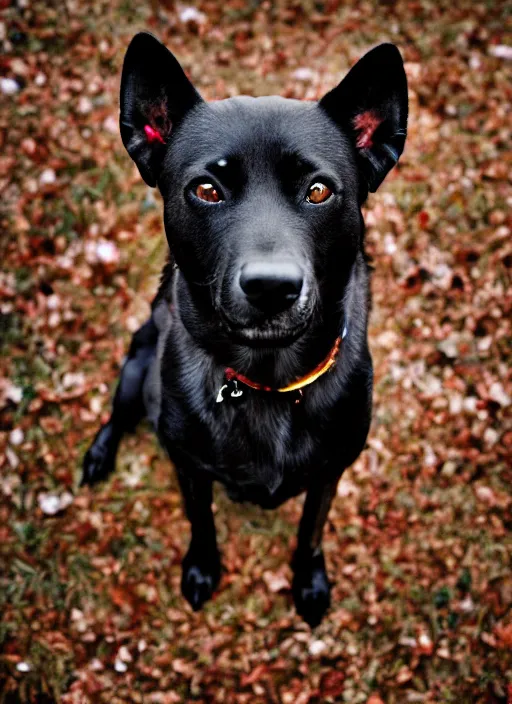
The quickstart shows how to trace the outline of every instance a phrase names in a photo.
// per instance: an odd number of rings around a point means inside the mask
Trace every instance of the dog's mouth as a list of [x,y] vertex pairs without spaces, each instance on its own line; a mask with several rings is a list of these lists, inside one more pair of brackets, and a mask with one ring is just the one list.
[[232,320],[226,315],[224,311],[221,311],[221,317],[226,331],[231,339],[237,343],[253,347],[285,347],[290,345],[301,337],[308,327],[311,319],[311,314],[303,316],[300,321],[292,325],[270,320],[254,325],[249,326],[243,323],[237,323]]

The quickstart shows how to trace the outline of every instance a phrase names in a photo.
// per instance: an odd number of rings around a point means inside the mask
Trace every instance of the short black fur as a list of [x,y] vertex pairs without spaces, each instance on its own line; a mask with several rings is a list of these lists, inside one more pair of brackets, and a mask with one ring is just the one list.
[[[370,51],[335,89],[316,104],[284,99],[239,97],[208,104],[202,100],[171,53],[151,35],[143,33],[134,38],[125,57],[121,91],[121,133],[126,147],[149,186],[158,185],[164,199],[164,221],[171,257],[165,267],[149,321],[135,334],[114,400],[112,418],[99,432],[84,459],[83,483],[95,483],[113,470],[119,440],[146,414],[176,467],[193,534],[183,566],[182,592],[195,609],[213,594],[221,572],[211,505],[213,480],[223,482],[231,498],[272,508],[305,490],[307,494],[293,563],[293,596],[298,611],[311,626],[319,623],[329,605],[330,591],[321,546],[322,531],[339,477],[363,450],[371,418],[372,366],[367,341],[369,273],[364,252],[364,226],[360,208],[369,191],[377,188],[403,151],[407,119],[407,86],[400,53],[389,43]],[[241,396],[219,395],[228,367],[260,384],[277,389],[305,376],[327,357],[343,330],[345,334],[334,367],[300,392],[257,391],[241,384]],[[331,195],[322,202],[311,202],[311,186],[321,183]],[[216,194],[217,203],[203,200],[204,188]]]

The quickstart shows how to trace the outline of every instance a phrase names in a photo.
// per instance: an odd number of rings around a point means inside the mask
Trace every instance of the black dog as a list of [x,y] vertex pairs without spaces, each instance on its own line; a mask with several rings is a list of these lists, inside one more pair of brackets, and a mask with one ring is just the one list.
[[163,196],[165,229],[172,256],[164,270],[150,320],[134,335],[113,404],[112,418],[100,430],[84,459],[83,484],[104,479],[113,468],[120,437],[147,415],[176,467],[193,537],[183,564],[182,591],[195,610],[210,598],[218,583],[221,566],[211,508],[213,480],[222,481],[232,499],[273,507],[303,491],[307,493],[293,564],[293,594],[297,610],[311,626],[319,623],[331,601],[321,544],[322,531],[340,475],[358,457],[365,443],[371,418],[372,363],[367,344],[369,274],[364,252],[364,227],[360,207],[370,191],[375,191],[404,150],[407,120],[407,83],[400,54],[392,44],[381,45],[364,56],[341,83],[318,103],[270,97],[240,97],[205,104],[173,56],[155,37],[142,32],[133,38],[125,57],[121,89],[121,134],[125,146],[148,186],[158,186]]

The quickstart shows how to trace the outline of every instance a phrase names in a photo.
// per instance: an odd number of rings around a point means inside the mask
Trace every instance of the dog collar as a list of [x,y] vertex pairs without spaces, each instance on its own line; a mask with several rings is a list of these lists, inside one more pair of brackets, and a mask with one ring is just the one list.
[[314,369],[306,375],[284,387],[278,388],[267,386],[254,381],[230,368],[226,368],[225,373],[226,384],[221,387],[218,393],[216,401],[219,403],[224,400],[223,393],[232,382],[234,386],[230,394],[233,398],[237,398],[243,395],[243,391],[238,388],[237,381],[250,388],[261,391],[285,393],[294,391],[299,393],[302,397],[302,389],[314,382],[328,371],[334,366],[341,344],[342,340],[346,335],[347,329],[345,325],[342,335],[337,338],[331,350],[326,358]]

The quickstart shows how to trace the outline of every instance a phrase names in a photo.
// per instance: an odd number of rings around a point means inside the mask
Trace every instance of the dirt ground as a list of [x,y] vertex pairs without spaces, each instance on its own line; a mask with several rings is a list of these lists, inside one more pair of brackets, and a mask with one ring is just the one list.
[[[505,2],[402,0],[373,3],[207,0],[188,6],[171,2],[5,0],[1,1],[0,222],[0,703],[120,704],[227,703],[512,703],[512,501],[511,168],[512,62],[510,5]],[[370,337],[376,372],[374,419],[366,451],[344,475],[326,528],[325,554],[333,586],[333,609],[313,633],[295,614],[291,600],[289,563],[301,506],[300,498],[271,513],[229,502],[220,489],[216,492],[216,520],[225,569],[218,594],[201,613],[193,613],[179,593],[180,561],[188,544],[188,530],[171,467],[146,426],[123,443],[115,476],[94,490],[78,489],[81,459],[101,420],[107,418],[115,380],[132,333],[145,318],[165,255],[160,196],[145,186],[122,147],[118,129],[118,89],[122,56],[133,33],[146,27],[173,49],[205,98],[217,99],[242,93],[317,99],[367,50],[381,41],[395,41],[404,56],[410,87],[409,137],[399,166],[366,205],[367,247],[375,266]]]

